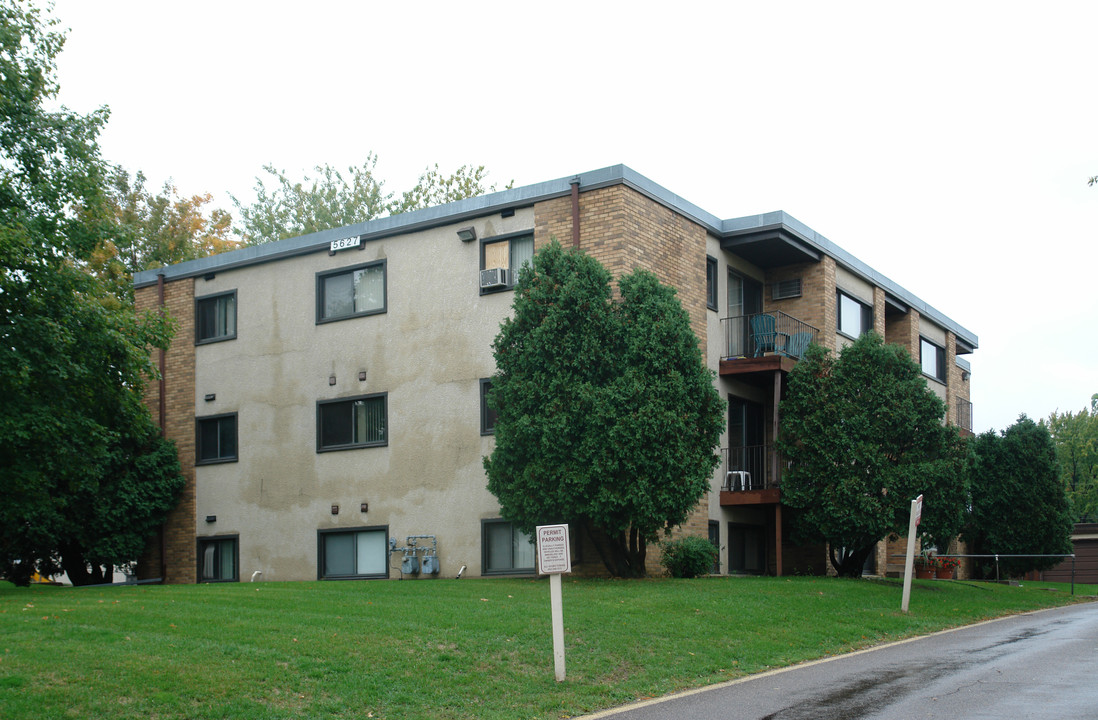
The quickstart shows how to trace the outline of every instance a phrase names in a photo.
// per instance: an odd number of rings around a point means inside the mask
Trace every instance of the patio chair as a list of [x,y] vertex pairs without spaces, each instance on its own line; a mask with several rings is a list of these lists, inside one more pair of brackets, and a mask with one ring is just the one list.
[[754,347],[753,357],[759,357],[765,353],[775,351],[775,344],[777,335],[776,324],[776,318],[772,315],[763,313],[750,316],[751,335]]
[[786,343],[785,352],[788,356],[799,360],[805,352],[813,337],[813,333],[809,332],[798,332],[792,334]]

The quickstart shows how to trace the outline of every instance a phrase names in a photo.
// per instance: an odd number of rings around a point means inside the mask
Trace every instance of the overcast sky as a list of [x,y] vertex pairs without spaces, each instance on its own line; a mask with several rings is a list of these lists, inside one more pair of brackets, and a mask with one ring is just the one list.
[[1098,63],[1095,59],[1098,2],[746,3],[459,3],[283,2],[56,0],[56,14],[71,32],[59,64],[63,103],[82,112],[108,104],[112,116],[101,143],[106,160],[147,174],[154,189],[171,177],[184,195],[210,191],[230,211],[229,192],[247,201],[263,164],[270,163],[298,177],[317,164],[360,165],[373,150],[389,191],[408,189],[425,167],[437,162],[446,173],[465,163],[487,165],[490,181],[524,185],[622,163],[723,219],[782,209],[979,335],[979,349],[971,355],[975,428],[1005,428],[1023,412],[1034,418],[1085,407],[1098,388],[1098,189],[1085,181],[1098,173]]

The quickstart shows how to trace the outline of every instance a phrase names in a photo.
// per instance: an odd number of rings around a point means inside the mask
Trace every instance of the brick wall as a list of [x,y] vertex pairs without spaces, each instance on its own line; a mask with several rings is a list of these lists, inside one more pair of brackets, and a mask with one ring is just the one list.
[[[194,294],[194,280],[187,279],[164,284],[165,308],[176,323],[176,333],[166,354],[164,371],[166,411],[165,436],[176,444],[182,471],[186,481],[177,505],[169,514],[158,537],[151,541],[139,564],[139,577],[163,577],[167,583],[192,583],[196,581],[195,452],[194,400],[195,395]],[[155,309],[159,303],[157,286],[139,288],[134,294],[138,312]],[[146,400],[155,423],[159,417],[159,382],[149,382],[146,394]],[[155,351],[154,361],[160,353]]]
[[[766,273],[766,288],[764,292],[764,309],[781,311],[816,328],[819,332],[815,341],[828,349],[835,350],[835,330],[837,326],[837,311],[835,263],[833,258],[826,256],[819,262],[779,267]],[[773,300],[772,288],[775,283],[800,277],[802,281],[802,293],[800,297],[781,300]]]

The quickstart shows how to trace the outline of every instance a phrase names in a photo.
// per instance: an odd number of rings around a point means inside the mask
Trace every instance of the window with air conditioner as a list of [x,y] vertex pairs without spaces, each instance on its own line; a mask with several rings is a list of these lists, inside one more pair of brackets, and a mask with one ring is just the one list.
[[509,289],[513,288],[518,279],[518,275],[523,264],[531,262],[534,254],[534,238],[531,232],[486,239],[481,244],[480,288],[482,293]]

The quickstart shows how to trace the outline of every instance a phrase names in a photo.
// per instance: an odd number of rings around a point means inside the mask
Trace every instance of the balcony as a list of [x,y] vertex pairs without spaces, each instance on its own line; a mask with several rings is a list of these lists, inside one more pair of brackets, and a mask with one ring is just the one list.
[[956,402],[956,424],[960,429],[968,434],[973,434],[973,417],[972,413],[973,407],[971,402],[962,398],[958,398]]
[[753,358],[775,355],[796,360],[801,358],[811,342],[817,339],[818,329],[781,311],[764,312],[721,319],[724,331],[725,345],[721,356],[723,360]]
[[781,463],[773,445],[758,445],[721,449],[724,462],[720,502],[721,506],[730,505],[763,504],[780,502],[780,477]]

